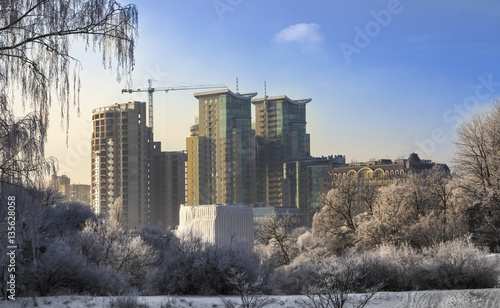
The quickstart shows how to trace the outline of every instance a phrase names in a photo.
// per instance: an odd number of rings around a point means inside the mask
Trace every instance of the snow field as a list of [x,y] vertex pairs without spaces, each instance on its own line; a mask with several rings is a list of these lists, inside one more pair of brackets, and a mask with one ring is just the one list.
[[[424,291],[400,292],[379,292],[371,299],[366,308],[380,308],[384,307],[399,308],[495,308],[500,307],[500,289],[481,289],[477,290]],[[220,298],[212,296],[138,296],[137,300],[141,307],[157,308],[168,307],[190,308],[223,307]],[[44,308],[48,307],[63,308],[78,308],[109,307],[109,302],[117,297],[70,296],[36,298],[37,307]],[[309,300],[306,296],[271,296],[277,301],[266,307],[273,308],[299,308],[306,307]],[[11,308],[34,307],[32,298],[19,298],[15,301],[0,301],[0,307]],[[240,298],[236,296],[224,297],[236,301]],[[353,298],[359,297],[354,294]]]

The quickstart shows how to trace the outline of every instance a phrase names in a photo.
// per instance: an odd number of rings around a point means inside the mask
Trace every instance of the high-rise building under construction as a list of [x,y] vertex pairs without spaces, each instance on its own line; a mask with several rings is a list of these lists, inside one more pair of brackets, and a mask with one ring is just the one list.
[[145,226],[152,226],[163,230],[170,229],[175,229],[179,221],[179,206],[185,202],[185,170],[186,152],[167,152],[161,151],[161,142],[153,142],[152,128],[146,125],[146,103],[140,102],[123,103],[93,110],[92,167],[92,204],[96,214],[108,214],[112,206],[120,206],[123,226],[127,229],[139,229]]
[[151,129],[146,125],[146,104],[141,102],[132,102],[123,104],[118,104],[93,110],[92,161],[92,203],[96,214],[107,214],[117,199],[121,198],[122,217],[124,227],[128,229],[140,228],[150,224],[149,191],[149,174]]

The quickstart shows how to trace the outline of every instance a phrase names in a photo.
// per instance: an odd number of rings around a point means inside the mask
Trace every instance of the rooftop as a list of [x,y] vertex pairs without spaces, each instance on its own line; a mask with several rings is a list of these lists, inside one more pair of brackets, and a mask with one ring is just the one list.
[[[132,109],[136,108],[134,107],[139,104],[146,104],[145,102],[135,101],[133,102],[124,103],[120,104],[116,103],[112,105],[104,107],[97,108],[92,110],[92,113],[94,113],[106,111],[114,111],[118,110],[123,109],[122,107],[125,107],[125,109]],[[129,107],[133,107],[132,106],[135,108],[129,108]]]
[[254,104],[258,104],[262,103],[266,101],[283,100],[295,105],[304,105],[308,103],[312,100],[311,98],[307,99],[293,100],[286,96],[287,95],[281,95],[283,96],[278,96],[261,98],[253,99],[252,102]]
[[230,95],[239,99],[248,99],[253,97],[257,95],[257,92],[254,92],[245,94],[235,93],[231,91],[228,89],[223,89],[219,90],[211,91],[204,92],[194,93],[195,98],[200,98],[205,96],[222,95],[226,94]]

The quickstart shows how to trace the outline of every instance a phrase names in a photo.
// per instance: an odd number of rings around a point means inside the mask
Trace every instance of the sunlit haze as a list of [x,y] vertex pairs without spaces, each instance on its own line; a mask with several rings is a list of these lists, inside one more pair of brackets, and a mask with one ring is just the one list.
[[[113,71],[103,69],[100,55],[84,51],[81,43],[73,44],[73,55],[82,61],[80,108],[79,116],[76,107],[72,109],[67,146],[65,128],[61,128],[61,119],[58,102],[53,102],[46,154],[59,160],[59,174],[67,174],[73,183],[90,183],[91,111],[96,108],[129,101],[147,101],[147,93],[121,94],[121,88],[147,88],[147,80],[152,78],[154,87],[165,87],[181,84],[226,84],[231,91],[236,92],[236,78],[239,78],[239,93],[258,92],[257,98],[263,97],[265,80],[268,96],[286,95],[292,99],[312,98],[307,107],[307,129],[311,136],[311,156],[345,154],[347,162],[384,158],[406,157],[412,152],[437,162],[450,163],[454,153],[454,129],[473,109],[487,106],[500,93],[500,3],[492,0],[478,1],[442,1],[380,0],[372,1],[224,0],[192,1],[164,0],[131,0],[139,10],[139,35],[136,52],[136,63],[131,85],[117,82]],[[155,140],[161,141],[163,150],[176,151],[185,150],[185,140],[198,112],[197,100],[192,94],[203,90],[154,92]]]

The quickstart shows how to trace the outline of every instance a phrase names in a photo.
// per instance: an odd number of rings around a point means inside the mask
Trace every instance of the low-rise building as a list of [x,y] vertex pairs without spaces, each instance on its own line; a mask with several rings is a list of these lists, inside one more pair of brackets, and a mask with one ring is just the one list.
[[59,190],[66,198],[67,200],[72,201],[76,201],[81,202],[87,204],[91,204],[91,186],[87,184],[71,184],[71,181],[69,177],[65,175],[60,176],[55,176],[54,181],[56,186]]
[[418,154],[412,152],[407,159],[401,158],[393,161],[389,159],[383,159],[373,160],[366,162],[356,162],[344,165],[332,164],[323,178],[322,193],[328,192],[334,185],[335,180],[342,177],[353,177],[367,181],[372,185],[381,186],[389,185],[395,182],[404,180],[408,175],[420,173],[431,169],[435,166],[440,166],[447,171],[449,171],[447,164],[438,164],[429,160],[424,160],[419,158]]
[[179,214],[179,219],[180,223],[176,233],[179,236],[192,236],[201,238],[203,242],[212,244],[218,247],[222,247],[235,246],[247,248],[252,248],[254,239],[253,215],[250,207],[243,205],[202,205],[198,206],[181,206]]

